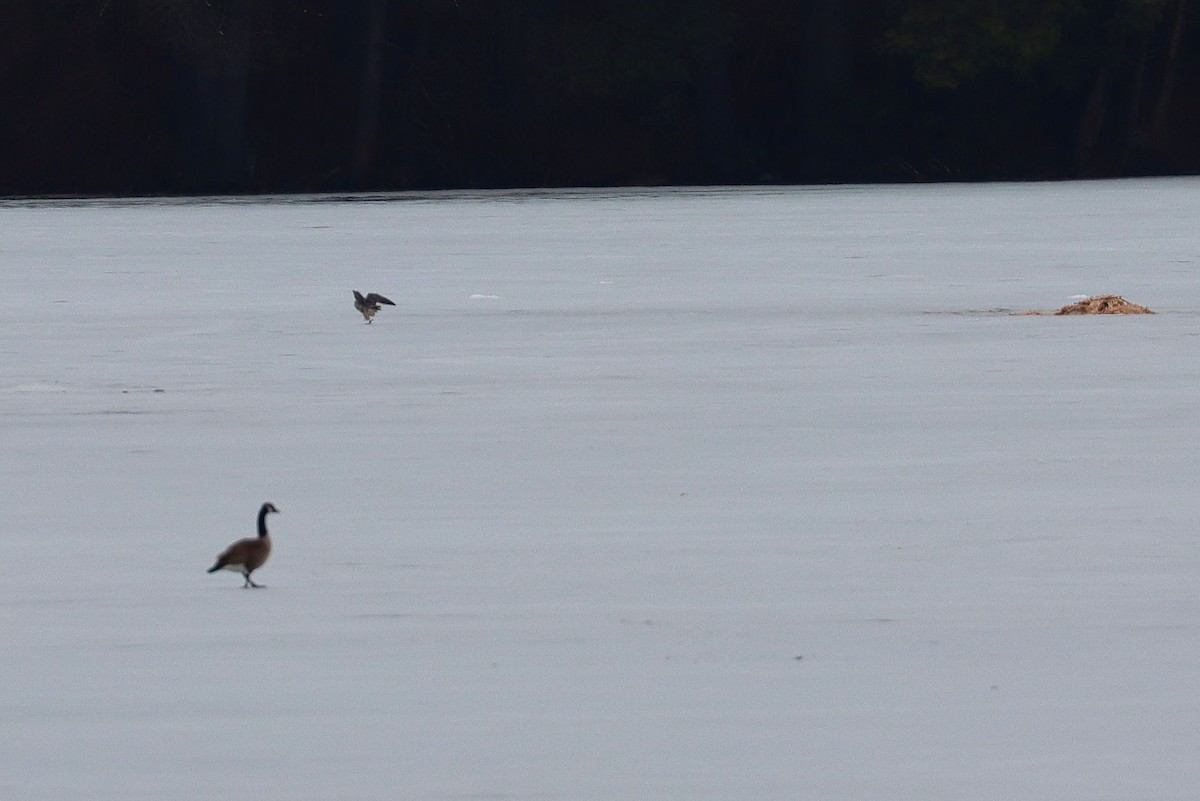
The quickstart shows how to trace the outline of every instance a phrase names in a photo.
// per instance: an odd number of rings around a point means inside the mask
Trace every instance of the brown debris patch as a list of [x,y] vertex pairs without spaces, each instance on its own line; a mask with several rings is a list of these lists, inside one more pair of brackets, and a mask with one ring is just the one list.
[[1094,314],[1155,314],[1152,310],[1144,306],[1130,302],[1117,295],[1099,295],[1089,297],[1062,307],[1056,311],[1050,312],[1033,310],[1021,313],[1027,315],[1071,315]]

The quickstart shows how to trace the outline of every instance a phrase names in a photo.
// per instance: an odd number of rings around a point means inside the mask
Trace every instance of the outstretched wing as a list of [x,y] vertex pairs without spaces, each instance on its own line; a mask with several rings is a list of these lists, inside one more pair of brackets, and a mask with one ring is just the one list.
[[365,304],[366,300],[359,291],[353,289],[353,293],[355,298],[356,304],[361,305]]
[[371,303],[389,305],[396,305],[393,301],[383,296],[376,293],[369,293],[366,297],[366,302]]

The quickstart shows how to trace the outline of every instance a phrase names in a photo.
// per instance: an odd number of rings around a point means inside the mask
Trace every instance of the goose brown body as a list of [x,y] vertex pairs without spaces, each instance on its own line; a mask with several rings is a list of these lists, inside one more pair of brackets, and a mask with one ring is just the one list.
[[271,541],[266,522],[266,516],[270,513],[278,513],[278,509],[270,502],[263,504],[259,511],[257,519],[258,536],[254,538],[244,538],[233,543],[220,554],[213,565],[207,572],[212,573],[224,569],[241,573],[245,579],[244,587],[262,587],[251,580],[251,573],[266,563],[271,551]]
[[374,315],[381,309],[381,305],[396,305],[393,301],[379,294],[373,292],[368,294],[364,297],[358,290],[352,290],[355,298],[355,307],[363,316],[367,324],[370,324]]

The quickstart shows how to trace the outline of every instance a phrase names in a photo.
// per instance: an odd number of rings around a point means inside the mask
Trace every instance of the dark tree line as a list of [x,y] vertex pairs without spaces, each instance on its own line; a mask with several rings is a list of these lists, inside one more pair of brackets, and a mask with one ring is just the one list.
[[327,191],[464,187],[1057,178],[1200,172],[1200,16],[1190,0],[109,0],[6,0],[0,37],[0,194]]

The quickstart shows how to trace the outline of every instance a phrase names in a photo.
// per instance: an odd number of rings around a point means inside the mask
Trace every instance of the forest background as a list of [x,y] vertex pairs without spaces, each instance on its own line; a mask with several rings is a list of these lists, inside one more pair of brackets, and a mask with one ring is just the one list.
[[1056,179],[1200,173],[1200,14],[1190,0],[350,0],[7,0],[0,38],[0,195],[327,192],[461,188]]

